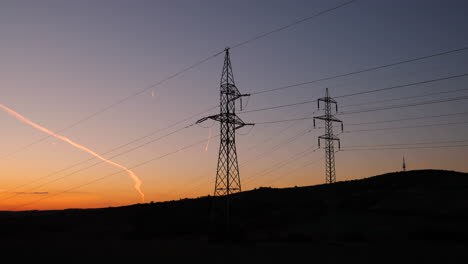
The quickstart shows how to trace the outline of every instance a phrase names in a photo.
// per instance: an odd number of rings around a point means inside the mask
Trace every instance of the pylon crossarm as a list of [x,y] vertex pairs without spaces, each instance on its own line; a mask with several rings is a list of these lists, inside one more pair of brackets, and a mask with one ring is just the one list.
[[219,114],[215,115],[214,115],[202,118],[195,122],[195,124],[198,124],[203,122],[207,120],[208,119],[213,119],[218,121],[220,121],[216,119]]
[[323,135],[318,137],[319,139],[330,140],[334,140],[338,141],[341,140],[337,137],[333,135],[331,136]]
[[236,95],[228,100],[228,102],[234,101],[238,99],[242,99],[242,97],[246,97],[251,95],[249,94],[242,94],[238,93],[240,94]]
[[319,98],[318,101],[322,101],[328,103],[335,103],[336,105],[337,101],[329,97],[325,97],[323,98]]
[[203,122],[210,118],[211,117],[205,117],[203,118],[202,118],[195,122],[197,123],[194,124],[198,124]]
[[240,125],[239,125],[235,127],[235,130],[239,129],[245,126],[253,126],[256,124],[250,123],[245,123]]
[[314,119],[318,119],[326,121],[338,122],[342,122],[342,121],[332,116],[324,116],[326,115],[322,116],[314,117]]
[[230,119],[231,123],[232,123],[238,126],[240,125],[244,126],[247,125],[245,122],[236,115],[230,115]]
[[223,113],[221,114],[220,114],[208,117],[207,118],[215,120],[222,123],[225,123],[237,125],[242,125],[242,126],[246,125],[237,115],[230,113]]

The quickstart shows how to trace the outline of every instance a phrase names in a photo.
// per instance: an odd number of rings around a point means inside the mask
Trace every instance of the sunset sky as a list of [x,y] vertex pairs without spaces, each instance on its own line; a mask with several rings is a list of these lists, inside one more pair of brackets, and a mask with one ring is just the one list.
[[[237,44],[346,2],[342,0],[290,1],[187,1],[110,1],[29,1],[15,0],[0,2],[0,104],[13,110],[39,125],[66,137],[112,161],[132,169],[141,180],[146,202],[171,200],[213,194],[219,143],[219,123],[207,121],[158,140],[162,136],[194,123],[199,118],[219,112],[215,109],[135,142],[136,140],[219,104],[219,84],[224,54],[219,55],[158,86],[151,86],[189,66]],[[464,74],[468,74],[468,50],[354,75],[267,93],[254,93],[456,49],[468,47],[468,2],[461,0],[391,0],[361,0],[318,17],[234,48],[230,52],[236,86],[243,93],[252,93],[244,111],[296,103],[323,97],[327,88],[335,96]],[[468,76],[362,95],[337,98],[340,113],[448,99],[452,101],[377,111],[337,115],[344,123],[344,133],[340,134],[342,150],[336,154],[337,181],[357,179],[400,170],[405,155],[408,169],[443,169],[467,172],[468,135]],[[128,205],[142,202],[131,177],[120,168],[104,162],[84,170],[99,161],[86,152],[53,137],[40,141],[46,134],[2,111],[0,115],[0,210],[87,208]],[[298,153],[316,148],[318,136],[324,133],[321,121],[314,130],[312,120],[261,124],[237,130],[237,146],[242,187],[246,191],[262,186],[285,187],[321,184],[325,182],[324,149],[302,155]],[[318,115],[316,101],[307,104],[249,113],[237,113],[245,122],[258,123]],[[357,125],[367,122],[407,119],[413,120]],[[151,88],[120,103],[115,104],[147,87]],[[212,139],[189,148],[185,147],[210,137],[211,132]],[[111,150],[127,143],[123,148],[107,153]],[[133,148],[127,153],[112,157]]]

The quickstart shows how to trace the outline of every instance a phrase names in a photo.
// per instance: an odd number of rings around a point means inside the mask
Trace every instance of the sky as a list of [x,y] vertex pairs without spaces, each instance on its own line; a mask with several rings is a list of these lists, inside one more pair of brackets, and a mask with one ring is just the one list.
[[[258,123],[323,114],[313,100],[324,96],[328,87],[331,97],[468,73],[468,50],[377,70],[267,93],[258,92],[468,46],[468,2],[460,0],[392,0],[360,0],[315,18],[236,47],[240,43],[346,2],[342,0],[288,1],[129,1],[110,0],[94,1],[14,1],[0,2],[0,103],[39,125],[66,137],[114,162],[131,169],[141,180],[146,203],[213,194],[219,144],[219,124],[211,120],[182,130],[204,116],[217,114],[217,108],[165,130],[170,125],[213,107],[219,103],[219,84],[224,54],[212,56],[232,46],[230,53],[235,81],[240,92],[254,94],[243,104],[246,111],[311,100],[306,104],[241,114],[238,104],[238,115],[246,122],[258,125],[239,129],[236,137],[242,189],[249,190],[263,186],[280,187],[317,185],[325,182],[324,149],[317,149],[317,137],[324,133],[323,124],[318,121],[315,129],[311,120],[265,124]],[[340,135],[342,151],[335,153],[337,181],[358,179],[401,170],[403,155],[409,169],[443,169],[467,172],[468,123],[467,114],[452,115],[468,111],[467,100],[460,100],[352,114],[348,112],[468,96],[468,76],[356,96],[337,98],[339,109],[337,117],[344,122],[344,131]],[[5,112],[1,112],[0,163],[0,210],[87,208],[129,205],[143,202],[129,174],[112,164],[103,162],[86,169],[99,161],[86,152],[54,137],[43,138],[48,135]],[[206,58],[205,62],[159,85],[154,84]],[[405,119],[413,120],[368,124],[359,123]],[[189,148],[191,144],[208,139],[212,139]],[[119,150],[108,151],[128,143]],[[160,130],[144,139],[136,140]]]

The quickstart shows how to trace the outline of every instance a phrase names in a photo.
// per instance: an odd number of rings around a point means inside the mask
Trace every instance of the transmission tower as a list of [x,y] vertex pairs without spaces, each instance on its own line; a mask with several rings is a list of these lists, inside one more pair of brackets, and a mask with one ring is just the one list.
[[244,126],[251,125],[243,122],[236,114],[236,100],[240,99],[240,107],[242,111],[242,98],[251,94],[241,94],[235,85],[229,53],[229,48],[225,48],[225,55],[220,84],[220,113],[216,115],[206,117],[199,120],[195,123],[200,123],[208,119],[212,119],[216,121],[220,122],[220,143],[214,192],[214,196],[226,196],[226,205],[224,213],[226,218],[226,229],[229,233],[230,225],[230,208],[229,197],[231,193],[241,192],[241,184],[238,163],[235,136],[236,130]]
[[337,122],[341,123],[341,129],[343,132],[343,125],[342,121],[336,118],[332,113],[332,109],[331,105],[335,103],[336,111],[338,113],[338,107],[337,103],[334,99],[329,96],[328,88],[327,87],[325,97],[321,98],[317,100],[317,106],[319,110],[321,101],[325,103],[324,112],[325,110],[325,115],[316,117],[313,118],[314,126],[315,128],[315,119],[319,119],[325,121],[325,134],[318,137],[318,146],[320,149],[320,143],[322,139],[325,140],[326,164],[326,183],[334,183],[336,180],[335,162],[334,153],[334,141],[338,141],[338,146],[340,150],[340,140],[337,136],[333,134],[333,123]]
[[235,85],[229,53],[229,48],[226,48],[224,62],[220,84],[220,113],[216,115],[206,117],[199,120],[195,123],[200,123],[208,119],[212,119],[216,121],[220,122],[220,143],[214,194],[216,196],[222,196],[241,191],[241,186],[236,148],[235,131],[240,128],[247,125],[254,125],[245,123],[236,115],[235,101],[240,98],[240,106],[242,111],[242,98],[251,94],[241,94]]

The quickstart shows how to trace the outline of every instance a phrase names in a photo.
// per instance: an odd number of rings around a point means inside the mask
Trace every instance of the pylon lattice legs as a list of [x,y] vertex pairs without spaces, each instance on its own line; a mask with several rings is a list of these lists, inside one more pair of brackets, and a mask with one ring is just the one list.
[[225,51],[225,55],[220,84],[220,113],[216,115],[207,117],[200,119],[197,123],[202,122],[207,119],[212,119],[220,122],[220,143],[216,177],[214,195],[217,196],[228,195],[232,193],[241,191],[241,184],[239,170],[236,147],[236,139],[235,134],[236,130],[246,125],[254,125],[244,123],[236,114],[236,108],[235,101],[245,96],[249,96],[249,94],[240,94],[235,84],[229,53],[229,47]]
[[241,187],[237,155],[235,140],[235,128],[232,124],[226,123],[221,123],[221,136],[218,160],[217,170],[214,195],[219,196],[241,191]]

